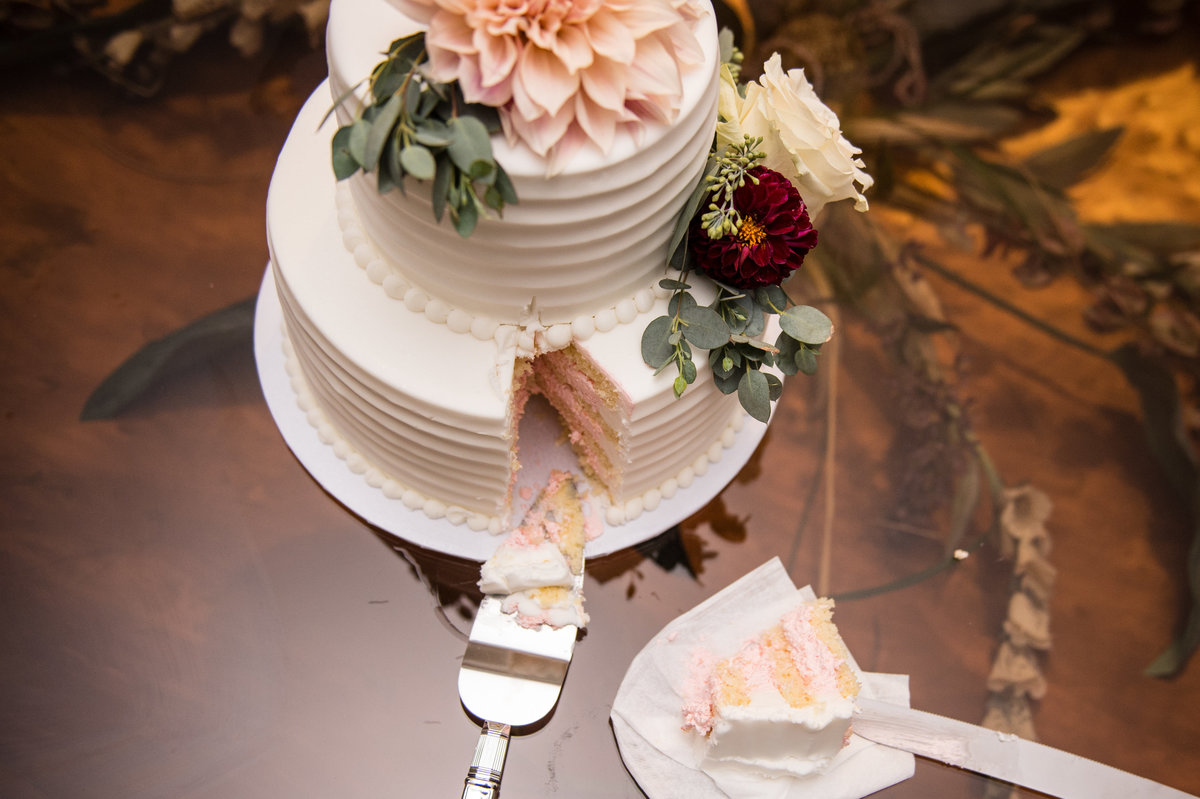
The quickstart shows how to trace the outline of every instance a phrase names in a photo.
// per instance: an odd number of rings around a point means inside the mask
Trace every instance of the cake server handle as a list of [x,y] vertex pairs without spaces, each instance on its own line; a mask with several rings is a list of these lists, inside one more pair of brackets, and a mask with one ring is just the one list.
[[859,696],[850,731],[868,740],[979,773],[1063,799],[1198,799],[1192,795],[1116,768],[1016,736],[922,711]]
[[476,746],[472,764],[469,769],[461,799],[495,799],[499,791],[511,730],[510,725],[486,721]]

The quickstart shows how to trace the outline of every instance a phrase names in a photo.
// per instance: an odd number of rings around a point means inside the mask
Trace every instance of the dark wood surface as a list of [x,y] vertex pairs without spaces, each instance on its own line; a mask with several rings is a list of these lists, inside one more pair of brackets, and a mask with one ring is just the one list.
[[[478,731],[458,704],[455,681],[473,603],[474,566],[384,540],[322,492],[287,450],[262,399],[248,339],[180,371],[111,421],[79,421],[88,394],[134,350],[205,314],[255,294],[265,265],[264,200],[275,157],[300,103],[323,77],[322,55],[292,42],[250,61],[209,43],[178,62],[160,96],[133,100],[86,73],[14,71],[0,79],[0,383],[2,418],[0,573],[0,795],[7,797],[307,797],[458,796]],[[962,335],[974,424],[1007,480],[1035,484],[1055,502],[1049,525],[1058,575],[1051,611],[1053,647],[1043,662],[1049,688],[1033,717],[1041,741],[1200,794],[1200,671],[1195,663],[1174,680],[1150,679],[1141,672],[1176,632],[1187,597],[1183,563],[1190,536],[1186,520],[1143,445],[1136,398],[1111,366],[1082,357],[947,283],[934,283],[951,316],[972,321]],[[697,576],[629,549],[591,563],[587,594],[592,624],[579,646],[557,711],[544,728],[511,744],[505,796],[632,797],[642,795],[622,765],[608,721],[609,706],[631,658],[663,625],[771,556],[780,555],[798,585],[819,580],[824,492],[808,493],[820,470],[826,418],[818,381],[790,383],[772,429],[748,468],[716,500],[682,525],[681,541]],[[981,720],[1012,567],[987,544],[959,565],[902,590],[839,604],[836,622],[866,669],[910,674],[914,706],[970,721]],[[942,556],[941,540],[884,526],[894,502],[892,391],[875,334],[848,315],[839,333],[836,495],[828,590],[837,593],[874,586],[920,570]],[[1005,262],[981,263],[959,255],[955,264],[1036,314],[1076,326],[1083,296],[1071,285],[1017,294]],[[984,779],[921,760],[914,777],[881,797],[978,797]]]

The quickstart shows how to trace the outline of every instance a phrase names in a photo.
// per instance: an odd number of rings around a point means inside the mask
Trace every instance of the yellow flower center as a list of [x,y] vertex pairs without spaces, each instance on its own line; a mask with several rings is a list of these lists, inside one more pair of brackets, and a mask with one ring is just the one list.
[[766,230],[754,217],[745,217],[742,221],[736,237],[742,242],[752,247],[759,245],[766,238]]

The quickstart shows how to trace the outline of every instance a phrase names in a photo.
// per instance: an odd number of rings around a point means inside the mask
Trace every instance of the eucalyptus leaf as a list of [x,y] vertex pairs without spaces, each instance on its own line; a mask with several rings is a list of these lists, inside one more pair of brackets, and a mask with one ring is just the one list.
[[780,315],[780,325],[783,331],[800,342],[811,344],[821,344],[829,340],[833,333],[833,324],[829,317],[819,310],[811,306],[796,306],[789,309]]
[[149,342],[128,358],[93,391],[86,401],[80,415],[82,421],[114,418],[148,391],[171,375],[202,362],[236,345],[251,346],[257,297],[252,297],[209,314],[159,339]]
[[683,291],[672,295],[668,302],[668,313],[672,315],[680,314],[684,310],[688,308],[695,307],[697,304],[695,299],[689,292]]
[[701,349],[712,349],[722,346],[730,340],[730,330],[728,325],[717,312],[708,307],[696,305],[681,308],[679,316],[683,324],[683,336],[691,344]]
[[641,352],[643,360],[646,364],[654,368],[659,368],[670,362],[674,355],[674,347],[669,340],[671,333],[671,318],[664,315],[656,318],[649,323],[643,332],[641,340]]
[[769,419],[771,411],[770,388],[766,377],[760,370],[750,369],[744,373],[738,383],[737,390],[739,401],[748,414],[759,421],[766,423]]
[[352,158],[360,165],[365,167],[365,153],[367,140],[371,132],[371,123],[364,118],[356,121],[350,126],[346,142],[346,148]]
[[392,96],[403,86],[408,74],[408,70],[395,60],[389,59],[381,64],[379,69],[373,76],[371,83],[372,95],[376,104],[382,104],[388,98]]
[[721,64],[726,64],[731,62],[734,56],[735,46],[735,37],[732,29],[722,26],[719,31],[718,36],[718,44]]
[[388,147],[385,147],[385,152],[376,169],[376,190],[381,196],[402,185],[403,177],[403,171],[394,169],[394,163],[389,160],[387,153]]
[[754,291],[754,298],[757,304],[767,313],[782,313],[791,303],[786,293],[780,286],[772,285],[757,287]]
[[430,150],[418,144],[412,144],[401,149],[399,153],[400,162],[406,172],[419,180],[430,180],[434,178],[436,173],[436,162]]
[[451,140],[448,146],[448,152],[455,165],[465,173],[470,173],[476,161],[492,162],[492,153],[489,134],[483,123],[473,116],[458,116],[450,119],[447,124],[451,132]]
[[685,282],[669,278],[663,278],[658,282],[659,287],[672,291],[680,291],[689,289],[692,287]]
[[395,187],[400,189],[403,194],[405,169],[401,159],[401,150],[398,137],[393,136],[389,138],[380,162],[380,171],[381,175],[386,172],[393,182]]
[[421,111],[423,93],[419,82],[415,80],[411,80],[404,86],[404,110],[409,118],[419,118],[422,116]]
[[716,356],[715,359],[710,359],[710,368],[715,376],[726,377],[733,373],[735,367],[733,360],[729,355],[716,350],[713,350],[710,354]]
[[458,106],[461,115],[470,117],[480,122],[489,135],[501,131],[501,125],[499,113],[497,108],[479,103],[463,103]]
[[780,369],[786,376],[791,376],[799,372],[799,363],[798,358],[802,350],[806,349],[804,345],[782,332],[776,340],[776,347],[779,353],[777,361]]
[[682,362],[680,370],[682,376],[687,384],[690,385],[694,383],[697,377],[697,368],[694,362],[690,360],[686,360]]
[[364,170],[371,171],[376,168],[387,141],[391,135],[396,122],[403,109],[403,101],[398,95],[393,95],[380,109],[378,113],[371,122],[371,128],[364,144],[363,158],[362,162]]
[[450,144],[450,127],[441,120],[437,119],[422,119],[416,125],[413,132],[413,137],[419,144],[423,144],[429,148],[443,148]]
[[436,165],[434,178],[431,191],[431,198],[432,208],[435,220],[440,222],[444,214],[453,177],[454,169],[448,157],[436,157]]
[[495,187],[499,193],[505,205],[511,204],[515,205],[518,204],[518,196],[509,176],[501,166],[497,163],[496,168]]
[[414,70],[418,64],[418,60],[422,59],[425,50],[424,33],[419,32],[393,41],[389,47],[388,55],[396,70],[406,74]]
[[472,199],[467,198],[467,201],[457,208],[457,213],[453,214],[453,221],[456,230],[461,237],[466,238],[472,234],[478,222],[479,216],[477,207]]
[[794,357],[794,362],[799,372],[809,376],[815,374],[818,370],[818,363],[816,351],[809,347],[805,346],[799,349]]
[[732,333],[742,333],[748,336],[757,335],[759,331],[747,331],[747,325],[753,326],[756,321],[762,322],[762,314],[757,305],[749,295],[742,294],[720,299],[721,312],[728,322]]
[[483,199],[488,208],[499,211],[504,207],[504,201],[500,192],[496,189],[495,185],[488,185],[484,194]]
[[495,163],[488,161],[478,160],[472,163],[469,172],[469,177],[475,181],[481,181],[494,179],[495,171]]
[[360,164],[351,152],[349,146],[349,142],[352,135],[352,130],[350,126],[339,128],[333,137],[331,145],[332,153],[332,165],[336,179],[340,181],[348,178],[359,170]]
[[710,157],[702,176],[698,181],[687,201],[677,217],[668,246],[669,260],[673,260],[677,250],[685,242],[687,233],[696,214],[704,198],[708,194],[705,178],[716,174],[718,167],[717,162]]
[[779,377],[775,373],[765,371],[760,373],[766,378],[768,389],[769,400],[774,403],[782,396],[783,384]]
[[721,375],[713,374],[713,380],[714,384],[723,395],[729,395],[738,391],[741,376],[741,372],[736,369],[727,375]]

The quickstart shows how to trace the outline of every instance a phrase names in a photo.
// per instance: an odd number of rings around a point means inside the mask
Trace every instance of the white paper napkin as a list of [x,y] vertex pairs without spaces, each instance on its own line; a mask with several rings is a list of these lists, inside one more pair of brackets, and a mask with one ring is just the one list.
[[[718,656],[734,652],[744,640],[770,626],[799,603],[816,599],[811,588],[796,589],[778,558],[774,558],[668,624],[633,660],[614,701],[611,718],[621,755],[630,772],[651,799],[675,797],[752,797],[756,799],[857,799],[908,778],[914,773],[914,756],[853,736],[824,773],[801,777],[769,778],[738,765],[704,761],[704,739],[682,729],[682,688],[686,680],[694,649],[700,646]],[[863,684],[862,695],[908,706],[908,675],[864,673],[852,662]]]

